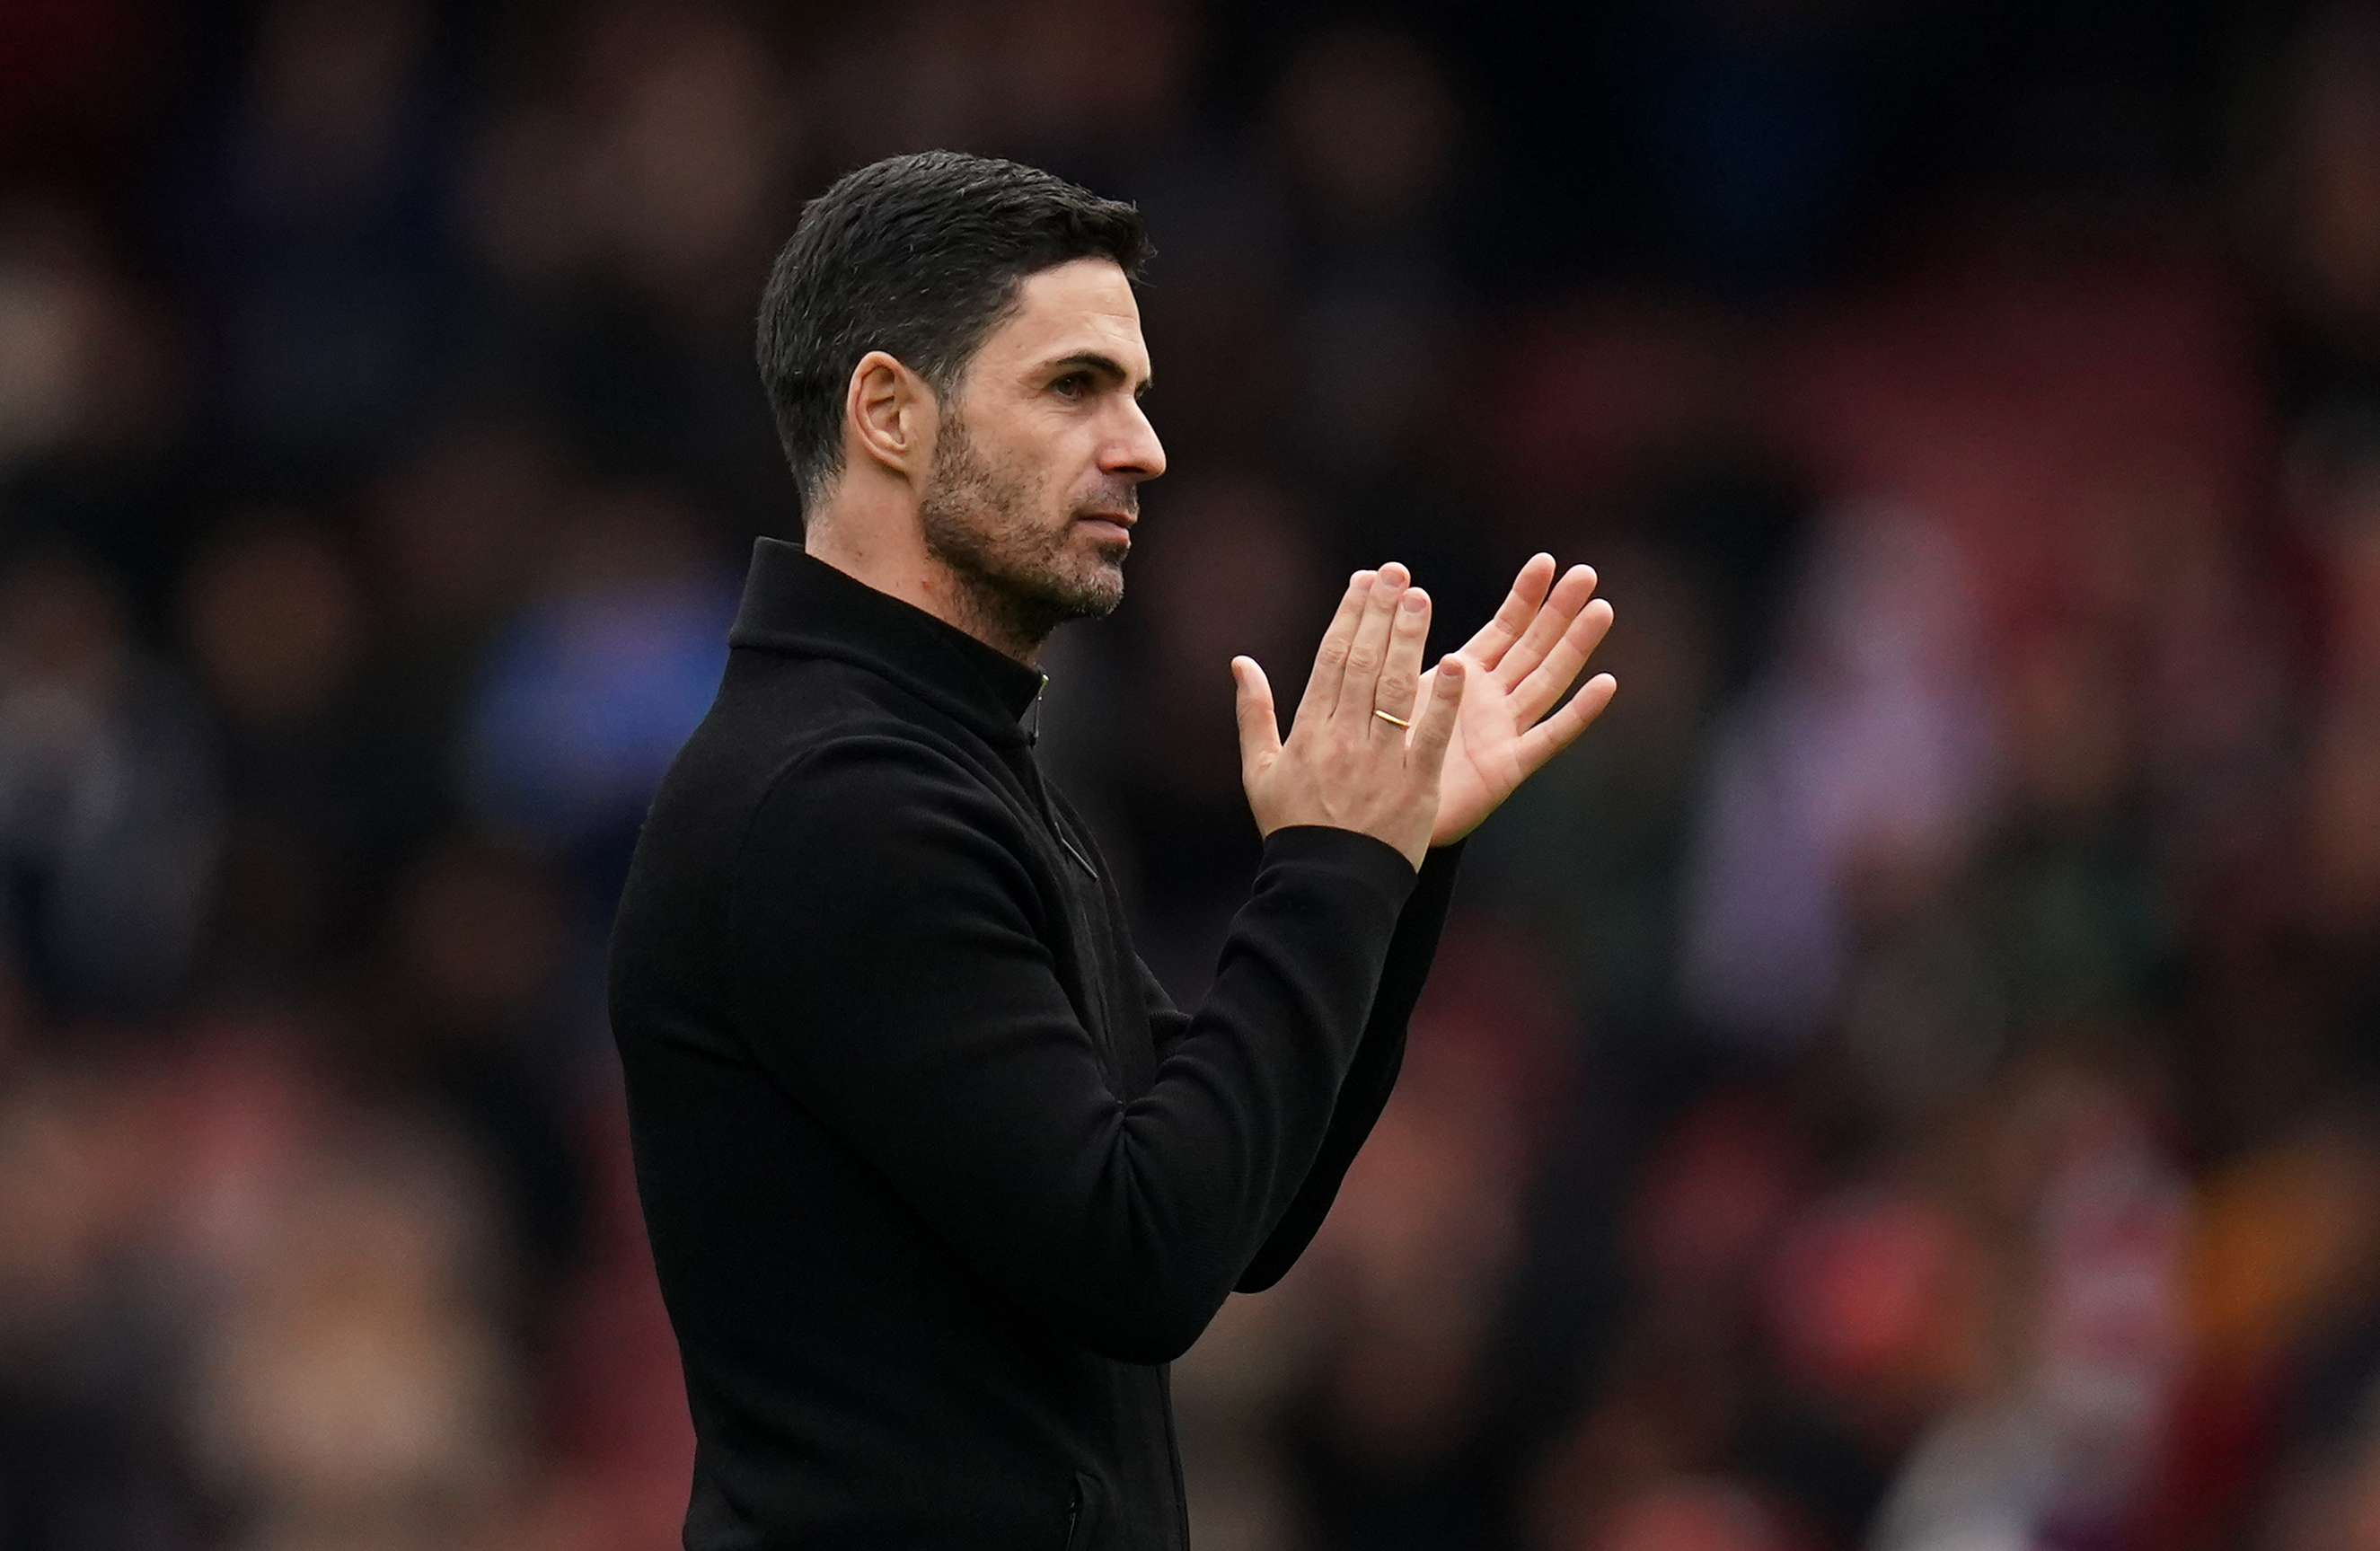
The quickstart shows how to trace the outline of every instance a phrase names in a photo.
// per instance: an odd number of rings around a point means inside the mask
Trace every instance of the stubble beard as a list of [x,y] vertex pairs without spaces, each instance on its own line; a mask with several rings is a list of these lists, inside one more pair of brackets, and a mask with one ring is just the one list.
[[[979,636],[1020,655],[1034,650],[1061,623],[1111,613],[1123,598],[1123,546],[1087,546],[1077,537],[1075,514],[1069,509],[1054,524],[1037,518],[1036,491],[1028,478],[983,457],[973,445],[963,422],[954,413],[945,420],[937,441],[929,485],[918,503],[926,550],[957,579]],[[1135,492],[1126,486],[1120,503],[1132,511]]]

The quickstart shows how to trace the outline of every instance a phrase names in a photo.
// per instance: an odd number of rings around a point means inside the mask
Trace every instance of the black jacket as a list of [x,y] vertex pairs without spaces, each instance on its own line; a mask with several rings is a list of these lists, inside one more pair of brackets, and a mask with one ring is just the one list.
[[1130,947],[1123,913],[1087,829],[1040,776],[1021,719],[1041,689],[1040,674],[781,542],[759,541],[719,697],[662,786],[640,840],[611,946],[611,1012],[625,1071],[640,1195],[684,1363],[698,1448],[685,1543],[691,1548],[1183,1547],[1185,1524],[1164,1365],[1194,1341],[1231,1290],[1270,1286],[1303,1251],[1387,1097],[1451,891],[1453,857],[1436,855],[1419,877],[1390,846],[1347,830],[1304,827],[1273,834],[1199,1012],[1177,1012]]

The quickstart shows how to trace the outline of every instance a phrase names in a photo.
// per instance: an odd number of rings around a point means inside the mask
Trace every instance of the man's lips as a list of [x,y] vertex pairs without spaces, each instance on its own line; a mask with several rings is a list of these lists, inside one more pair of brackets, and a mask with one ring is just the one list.
[[1130,530],[1136,521],[1136,515],[1118,513],[1082,514],[1076,520],[1101,537],[1118,540],[1129,544],[1131,537]]

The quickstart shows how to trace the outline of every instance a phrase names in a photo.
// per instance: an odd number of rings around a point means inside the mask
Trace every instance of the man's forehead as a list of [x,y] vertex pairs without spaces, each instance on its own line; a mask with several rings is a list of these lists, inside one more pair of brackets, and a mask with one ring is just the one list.
[[1121,268],[1107,260],[1087,258],[1028,275],[1020,285],[1015,310],[989,343],[1007,345],[1017,356],[1054,359],[1088,349],[1113,356],[1123,364],[1147,370],[1137,302]]

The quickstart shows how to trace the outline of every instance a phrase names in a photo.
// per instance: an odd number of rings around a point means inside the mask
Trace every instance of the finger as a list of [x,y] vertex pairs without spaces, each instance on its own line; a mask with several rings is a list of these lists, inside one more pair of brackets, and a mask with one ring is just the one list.
[[1461,648],[1467,659],[1488,670],[1496,667],[1511,646],[1521,637],[1551,587],[1557,566],[1552,555],[1541,552],[1525,563],[1495,616]]
[[1532,774],[1584,732],[1603,711],[1616,692],[1616,681],[1610,673],[1599,673],[1588,681],[1566,705],[1518,738],[1514,748],[1524,777]]
[[1376,573],[1364,569],[1354,574],[1318,647],[1313,670],[1301,698],[1298,714],[1302,717],[1310,707],[1325,716],[1337,701],[1348,654]]
[[1408,769],[1434,783],[1439,777],[1454,732],[1464,683],[1465,665],[1460,656],[1451,654],[1442,660],[1433,673],[1431,697],[1417,717],[1406,756]]
[[[1431,619],[1431,600],[1422,588],[1407,588],[1393,613],[1385,660],[1376,686],[1374,709],[1409,724],[1417,696],[1421,662]],[[1396,733],[1402,739],[1405,730],[1374,717],[1374,731]]]
[[1572,567],[1553,586],[1543,605],[1536,612],[1521,639],[1505,654],[1496,670],[1499,680],[1509,687],[1521,682],[1545,660],[1592,597],[1597,579],[1592,568],[1583,564]]
[[1609,601],[1597,599],[1583,610],[1542,663],[1512,691],[1515,724],[1525,726],[1537,719],[1559,700],[1608,633],[1614,615]]
[[1281,747],[1274,700],[1266,673],[1255,660],[1244,656],[1232,659],[1231,668],[1235,685],[1235,709],[1244,777],[1263,769]]
[[1375,709],[1377,683],[1384,664],[1393,615],[1411,577],[1403,566],[1392,562],[1381,566],[1364,602],[1364,611],[1350,645],[1335,706],[1335,714],[1369,718]]

